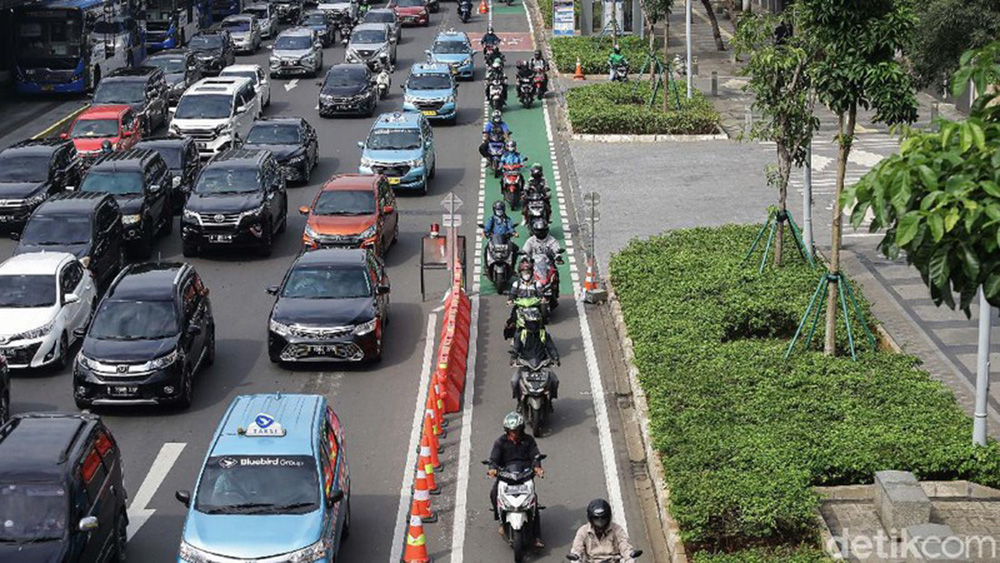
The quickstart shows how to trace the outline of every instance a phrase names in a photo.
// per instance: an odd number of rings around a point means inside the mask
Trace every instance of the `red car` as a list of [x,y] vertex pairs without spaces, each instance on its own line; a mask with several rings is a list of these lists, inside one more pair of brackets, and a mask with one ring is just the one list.
[[427,0],[390,0],[387,7],[393,10],[402,25],[407,26],[414,26],[418,25],[426,27],[429,25],[429,10]]
[[85,165],[89,165],[100,155],[104,141],[110,141],[113,150],[124,150],[132,147],[141,139],[142,133],[141,123],[129,105],[101,105],[88,108],[75,119],[68,132],[61,134],[62,138],[71,138]]

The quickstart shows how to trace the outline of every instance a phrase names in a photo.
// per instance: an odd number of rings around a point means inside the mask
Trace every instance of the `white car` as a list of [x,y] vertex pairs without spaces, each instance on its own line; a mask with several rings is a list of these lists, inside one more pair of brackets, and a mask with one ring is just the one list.
[[266,39],[275,37],[278,32],[278,18],[276,12],[269,2],[257,2],[245,5],[242,13],[251,14],[256,17],[258,27],[261,31],[261,36]]
[[203,159],[207,159],[227,149],[238,147],[254,122],[261,115],[260,101],[251,81],[247,77],[226,77],[204,78],[187,89],[179,100],[168,129],[171,134],[189,136],[193,138]]
[[268,107],[271,101],[270,80],[260,65],[254,64],[236,64],[227,67],[221,71],[219,77],[232,77],[232,76],[249,78],[253,84],[262,108]]
[[0,351],[6,358],[10,368],[34,368],[52,364],[60,369],[67,364],[70,347],[90,321],[98,296],[92,274],[71,254],[59,252],[34,252],[14,256],[0,265]]

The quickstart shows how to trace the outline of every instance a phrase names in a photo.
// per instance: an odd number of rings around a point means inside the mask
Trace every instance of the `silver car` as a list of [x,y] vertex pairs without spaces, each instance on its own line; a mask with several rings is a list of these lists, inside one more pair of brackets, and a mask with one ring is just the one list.
[[393,65],[396,60],[396,44],[393,38],[391,28],[385,23],[361,23],[353,29],[345,54],[345,62],[352,63],[365,63],[372,66],[383,53],[388,55]]
[[315,77],[323,66],[323,52],[322,45],[316,33],[312,29],[301,27],[296,27],[284,31],[279,34],[273,45],[269,63],[270,69],[270,76],[273,78],[285,75],[304,74]]
[[262,41],[260,29],[256,17],[250,14],[238,14],[225,17],[220,26],[229,31],[234,43],[234,48],[237,53],[254,53],[260,48]]
[[245,6],[243,12],[255,16],[260,29],[262,38],[266,39],[274,37],[278,32],[278,17],[276,12],[272,6],[268,3],[264,3],[256,2]]
[[362,23],[384,23],[389,25],[397,43],[397,45],[401,37],[401,23],[393,10],[385,8],[372,8],[364,16]]

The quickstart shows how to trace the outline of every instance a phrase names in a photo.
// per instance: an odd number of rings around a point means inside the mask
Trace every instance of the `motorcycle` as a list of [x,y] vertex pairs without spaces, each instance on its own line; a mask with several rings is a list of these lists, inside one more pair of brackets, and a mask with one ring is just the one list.
[[544,69],[539,68],[534,71],[533,82],[534,95],[540,100],[543,98],[546,92],[546,83],[547,78]]
[[611,65],[611,81],[616,82],[628,82],[628,67],[626,63],[620,63],[618,64]]
[[505,202],[512,210],[517,209],[520,205],[524,181],[521,171],[523,167],[523,163],[503,164],[503,180],[501,186]]
[[524,108],[530,108],[533,103],[535,95],[535,87],[531,77],[518,77],[518,97],[521,103]]
[[[588,557],[584,558],[578,555],[570,553],[566,555],[566,559],[572,561],[580,561],[584,563],[620,563],[624,559],[620,556],[603,557],[599,559]],[[638,558],[643,554],[643,550],[633,550],[628,557],[633,560]]]
[[[497,509],[505,530],[505,537],[514,550],[514,560],[518,563],[523,562],[534,541],[533,527],[539,506],[534,482],[535,474],[531,465],[523,462],[515,462],[503,468],[498,468]],[[543,454],[536,457],[537,462],[544,460],[547,456]],[[483,465],[490,465],[489,460],[483,460]]]
[[375,83],[376,89],[379,99],[385,99],[391,86],[391,74],[394,69],[387,55],[383,55],[378,59],[377,66],[378,72],[375,79]]
[[551,384],[551,360],[547,358],[528,358],[518,357],[514,362],[519,371],[519,377],[520,393],[517,411],[525,417],[526,425],[531,428],[531,432],[534,437],[540,437],[542,425],[548,413],[552,411]]
[[349,16],[345,15],[341,21],[339,29],[341,36],[341,41],[342,45],[346,47],[350,40],[350,38],[353,28],[353,26]]
[[472,4],[470,0],[460,0],[458,7],[458,13],[460,18],[463,23],[467,23],[470,21],[472,12]]
[[494,45],[487,45],[483,47],[484,59],[488,69],[492,66],[494,59],[500,59],[502,67],[505,63],[505,56],[501,52],[498,46]]
[[[492,234],[486,246],[486,274],[500,295],[505,292],[513,272],[513,262],[512,249],[510,243],[510,235]],[[484,224],[480,223],[479,228],[484,229]]]
[[494,110],[501,110],[504,108],[506,101],[503,84],[498,80],[495,79],[487,85],[487,99],[488,97],[490,107]]
[[543,193],[538,190],[534,190],[529,188],[523,197],[522,206],[526,224],[530,225],[534,219],[540,218],[544,220],[548,223],[550,222],[550,208]]
[[[533,256],[533,261],[534,281],[542,288],[543,302],[548,308],[548,311],[543,310],[543,316],[548,319],[549,311],[554,310],[558,305],[559,285],[560,283],[558,269],[556,264],[562,262],[561,256],[557,257],[554,262],[546,253],[541,253]],[[565,249],[560,249],[559,254],[564,253]]]
[[505,150],[504,141],[501,139],[497,140],[491,139],[488,142],[489,166],[493,170],[494,178],[499,178],[502,171],[500,161]]

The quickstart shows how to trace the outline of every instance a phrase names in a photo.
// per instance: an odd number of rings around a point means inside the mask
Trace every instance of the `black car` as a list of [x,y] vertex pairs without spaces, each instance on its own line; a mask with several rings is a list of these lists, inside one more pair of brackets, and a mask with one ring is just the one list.
[[0,424],[6,423],[10,417],[10,388],[9,367],[5,357],[0,353]]
[[329,47],[335,42],[336,36],[337,23],[327,11],[319,9],[305,11],[302,16],[299,22],[299,26],[309,28],[315,31],[323,46],[324,47]]
[[397,43],[401,38],[401,32],[402,26],[394,10],[386,8],[372,8],[364,15],[362,23],[384,23],[390,26],[391,33]]
[[288,202],[285,177],[271,152],[240,149],[232,149],[219,154],[202,170],[183,210],[182,221],[183,254],[187,257],[195,256],[206,246],[235,247],[256,247],[263,256],[271,255],[274,235],[286,231]]
[[129,266],[117,277],[100,303],[88,329],[79,329],[85,336],[74,366],[74,399],[80,408],[110,404],[133,405],[174,404],[185,408],[190,406],[193,396],[193,379],[199,370],[213,364],[215,357],[215,326],[208,290],[193,267],[182,263],[151,262]]
[[175,106],[186,88],[194,83],[202,77],[201,67],[193,51],[183,48],[162,51],[151,56],[144,61],[145,65],[157,67],[163,71],[168,90],[168,102],[170,106]]
[[281,285],[268,287],[267,293],[278,296],[269,318],[268,337],[268,351],[271,362],[344,361],[381,360],[383,331],[388,322],[390,284],[383,264],[369,249],[321,249],[303,253],[287,272]]
[[130,149],[123,151],[110,153],[99,158],[86,174],[79,190],[84,193],[108,193],[116,199],[122,216],[123,237],[127,250],[141,258],[151,257],[154,240],[157,236],[170,234],[173,227],[173,217],[171,195],[175,183],[179,185],[179,178],[175,181],[164,160],[157,152],[141,149]]
[[105,287],[124,266],[124,258],[122,242],[122,215],[114,197],[105,193],[63,192],[52,196],[32,213],[14,250],[14,255],[30,252],[51,251],[67,252],[77,257],[93,274],[99,287]]
[[242,148],[250,150],[269,150],[277,161],[283,172],[287,181],[299,181],[308,184],[313,169],[318,164],[318,142],[315,129],[302,117],[281,117],[279,118],[261,118],[254,123],[247,135]]
[[16,415],[0,429],[0,481],[4,484],[0,498],[0,560],[5,562],[99,563],[127,560],[127,492],[124,486],[121,452],[113,436],[98,416],[89,414],[33,413]]
[[278,16],[279,22],[286,23],[292,23],[296,22],[300,19],[304,4],[303,0],[275,0],[272,4],[276,11]]
[[345,63],[332,66],[328,71],[324,80],[320,82],[319,103],[319,113],[321,117],[330,117],[339,113],[370,116],[374,114],[378,99],[377,91],[374,85],[374,77],[366,64],[355,64]]
[[135,149],[146,149],[156,151],[164,160],[174,178],[180,180],[173,183],[171,197],[172,207],[175,214],[180,213],[201,168],[201,160],[196,142],[191,137],[183,136],[170,136],[166,137],[156,137],[144,139],[135,145]]
[[0,152],[0,228],[3,232],[19,233],[32,212],[51,195],[64,191],[68,187],[79,185],[81,174],[81,161],[71,140],[53,139],[41,139],[20,142]]
[[224,67],[235,64],[235,46],[230,33],[222,28],[212,30],[204,30],[196,34],[189,40],[188,49],[194,52],[197,61],[202,73],[209,76],[217,76]]
[[168,99],[169,91],[163,70],[154,66],[118,68],[100,81],[94,93],[93,105],[112,105],[121,104],[130,105],[140,120],[144,132],[148,134],[167,121],[168,115]]

